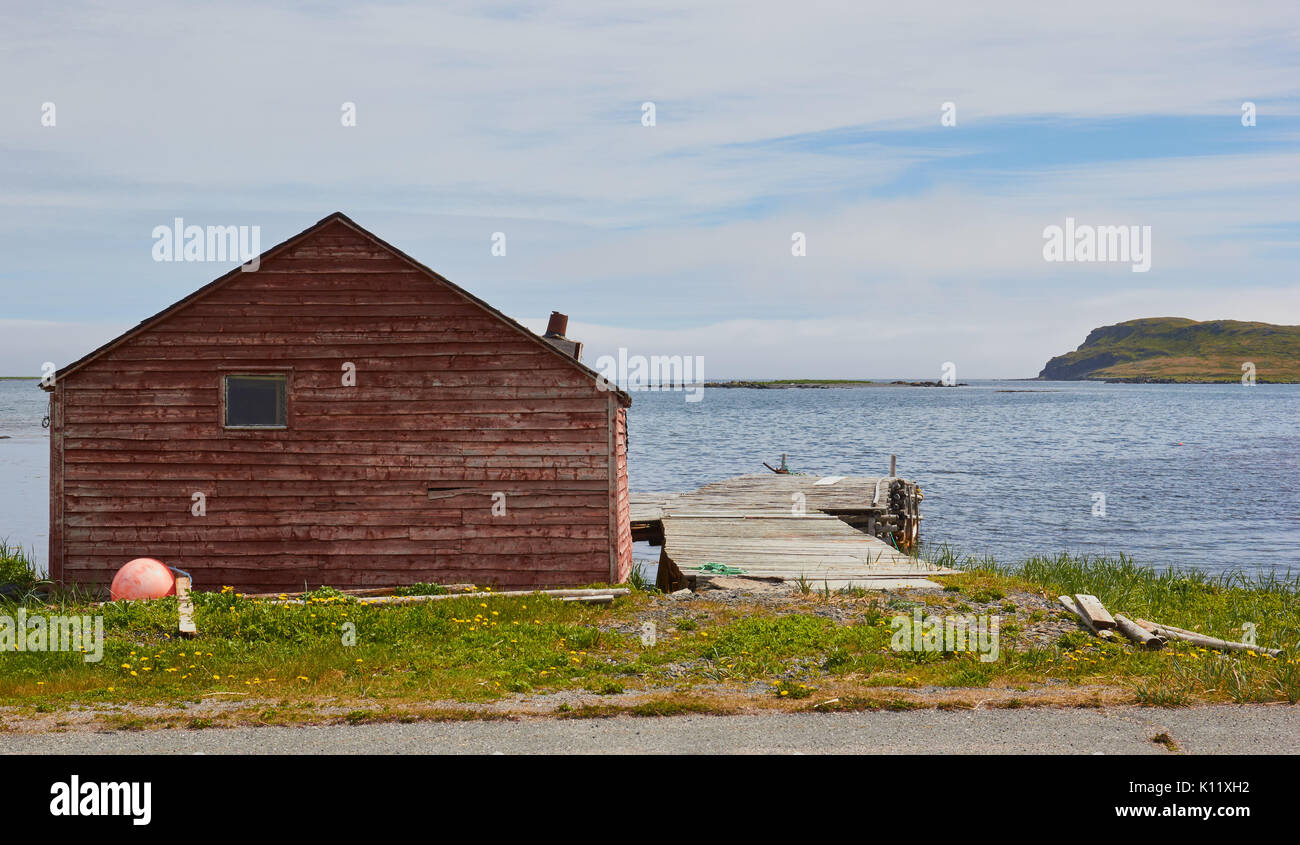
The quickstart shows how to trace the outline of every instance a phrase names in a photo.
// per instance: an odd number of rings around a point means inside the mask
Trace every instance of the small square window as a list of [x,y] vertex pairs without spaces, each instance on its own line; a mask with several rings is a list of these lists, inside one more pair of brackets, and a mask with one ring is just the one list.
[[224,377],[225,405],[225,426],[229,428],[287,428],[287,375],[281,374],[263,375],[228,375]]

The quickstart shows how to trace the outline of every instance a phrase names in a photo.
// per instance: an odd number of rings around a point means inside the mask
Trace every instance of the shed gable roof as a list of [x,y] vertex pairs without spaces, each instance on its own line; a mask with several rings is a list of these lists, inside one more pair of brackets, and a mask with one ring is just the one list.
[[[342,212],[334,212],[303,231],[268,249],[259,256],[259,261],[265,261],[290,250],[332,223],[341,223],[380,247],[479,307],[511,329],[528,338],[549,353],[558,357],[590,378],[597,387],[605,381],[598,373],[546,341],[523,325],[354,222]],[[202,287],[77,360],[58,370],[55,375],[55,382],[73,374],[104,354],[179,312],[238,277],[243,272],[239,266]],[[630,397],[623,390],[612,390],[624,405],[630,405]],[[51,388],[42,384],[47,391]]]

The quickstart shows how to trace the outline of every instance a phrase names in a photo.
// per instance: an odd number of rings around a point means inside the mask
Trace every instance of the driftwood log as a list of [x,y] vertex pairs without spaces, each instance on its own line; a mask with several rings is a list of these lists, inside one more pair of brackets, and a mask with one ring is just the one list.
[[1068,610],[1073,613],[1082,625],[1092,633],[1100,638],[1108,638],[1113,636],[1113,632],[1107,629],[1101,629],[1096,626],[1085,612],[1078,604],[1072,596],[1058,596],[1058,598],[1061,604]]
[[1088,594],[1075,594],[1074,598],[1080,610],[1084,613],[1095,628],[1099,630],[1107,630],[1116,628],[1116,621],[1096,597]]
[[[387,587],[355,588],[339,589],[340,593],[354,597],[374,597],[391,596],[395,594],[396,586]],[[291,592],[282,592],[256,593],[243,593],[243,597],[253,599],[301,598],[308,593],[303,591]],[[440,585],[449,592],[472,592],[475,585],[466,583],[458,584]]]
[[[366,604],[405,604],[471,597],[478,598],[534,596],[547,596],[564,599],[583,600],[595,603],[610,603],[615,596],[629,595],[630,590],[626,588],[577,588],[573,589],[529,590],[459,593],[406,596],[384,596],[359,599]],[[305,604],[305,599],[290,599],[270,602],[274,604]]]
[[590,604],[599,604],[601,605],[612,604],[614,600],[614,595],[607,593],[588,596],[576,596],[562,597],[560,601],[569,602],[578,602]]
[[1254,652],[1268,655],[1276,658],[1282,655],[1282,649],[1270,649],[1244,643],[1228,641],[1204,635],[1191,631],[1142,619],[1137,619],[1136,623],[1146,630],[1173,639],[1178,639],[1207,648],[1243,652]]
[[1149,649],[1160,649],[1166,645],[1167,640],[1163,635],[1149,632],[1121,614],[1115,614],[1114,619],[1118,630],[1135,643]]

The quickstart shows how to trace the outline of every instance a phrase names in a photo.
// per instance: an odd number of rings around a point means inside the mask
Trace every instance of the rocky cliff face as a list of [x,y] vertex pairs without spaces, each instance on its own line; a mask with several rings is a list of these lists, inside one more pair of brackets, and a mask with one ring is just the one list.
[[[1115,352],[1101,351],[1082,355],[1075,353],[1054,357],[1047,363],[1039,374],[1038,378],[1048,380],[1076,380],[1085,379],[1093,372],[1110,366],[1122,360]],[[1078,353],[1085,352],[1084,347],[1080,347]]]

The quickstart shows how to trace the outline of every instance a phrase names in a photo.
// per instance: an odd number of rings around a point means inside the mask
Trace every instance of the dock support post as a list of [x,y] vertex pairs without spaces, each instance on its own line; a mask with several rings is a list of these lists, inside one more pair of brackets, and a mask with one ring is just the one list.
[[896,477],[896,456],[892,454],[890,456],[890,470],[889,474],[891,478]]

